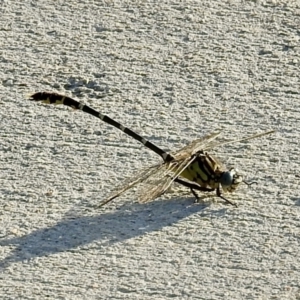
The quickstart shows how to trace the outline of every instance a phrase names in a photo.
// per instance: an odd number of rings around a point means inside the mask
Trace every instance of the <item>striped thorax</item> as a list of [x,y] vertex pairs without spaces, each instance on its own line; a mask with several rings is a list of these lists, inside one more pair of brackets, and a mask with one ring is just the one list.
[[218,160],[211,155],[206,152],[202,151],[198,151],[195,155],[195,159],[179,176],[183,177],[188,180],[196,183],[205,188],[216,189],[221,187],[223,192],[233,192],[237,188],[239,184],[243,182],[243,177],[233,168],[229,170],[226,170],[223,165],[218,162]]

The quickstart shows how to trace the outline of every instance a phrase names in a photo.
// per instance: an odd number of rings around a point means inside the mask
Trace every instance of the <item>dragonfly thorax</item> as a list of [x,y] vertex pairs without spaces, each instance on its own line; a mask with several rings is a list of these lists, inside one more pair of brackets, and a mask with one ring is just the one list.
[[233,192],[242,181],[243,183],[243,179],[242,175],[238,174],[238,172],[233,168],[228,171],[223,172],[220,177],[220,181],[223,191],[228,192]]

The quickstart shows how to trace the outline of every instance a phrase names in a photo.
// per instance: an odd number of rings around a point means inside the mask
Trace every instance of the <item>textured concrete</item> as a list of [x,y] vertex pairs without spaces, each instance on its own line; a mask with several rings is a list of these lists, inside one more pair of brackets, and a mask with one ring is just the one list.
[[[0,299],[300,299],[300,260],[299,131],[300,1],[205,1],[27,1],[1,0],[0,5],[0,199],[1,203],[0,222]],[[214,196],[203,196],[203,203],[195,204],[187,190],[175,187],[172,193],[146,204],[138,204],[134,190],[101,209],[95,207],[124,178],[137,174],[139,169],[160,161],[158,157],[119,131],[84,113],[57,106],[39,105],[26,100],[27,95],[37,91],[53,91],[72,96],[132,128],[164,149],[175,150],[193,140],[216,130],[222,130],[224,139],[234,139],[271,129],[277,130],[276,134],[242,143],[237,143],[212,150],[227,166],[237,166],[249,181],[259,182],[251,187],[242,186],[227,198],[238,204],[238,208],[228,206]]]

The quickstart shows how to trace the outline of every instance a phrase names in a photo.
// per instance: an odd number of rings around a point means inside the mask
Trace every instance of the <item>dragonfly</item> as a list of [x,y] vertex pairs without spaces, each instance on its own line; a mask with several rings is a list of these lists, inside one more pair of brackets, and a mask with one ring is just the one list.
[[207,152],[210,150],[225,145],[261,137],[276,132],[272,130],[246,137],[241,139],[216,142],[221,132],[212,133],[203,137],[194,140],[179,150],[168,153],[159,147],[132,130],[124,126],[118,122],[86,105],[70,97],[50,92],[38,92],[30,95],[30,100],[46,104],[63,105],[80,110],[93,116],[98,118],[120,130],[140,143],[161,157],[163,162],[146,168],[134,176],[126,180],[111,193],[108,197],[101,201],[98,207],[103,206],[121,195],[133,187],[138,186],[138,200],[143,203],[154,200],[164,194],[174,182],[178,183],[190,189],[195,198],[195,202],[199,202],[199,197],[196,191],[207,192],[216,192],[216,196],[222,199],[227,203],[237,207],[237,205],[223,196],[224,193],[233,193],[241,183],[249,185],[257,182],[247,183],[235,168],[228,169],[215,157]]

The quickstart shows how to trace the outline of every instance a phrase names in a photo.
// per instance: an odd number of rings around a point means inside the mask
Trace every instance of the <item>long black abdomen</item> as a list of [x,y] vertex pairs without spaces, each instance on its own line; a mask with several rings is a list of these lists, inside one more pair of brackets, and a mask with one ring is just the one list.
[[168,162],[173,160],[172,156],[163,150],[133,131],[107,116],[102,114],[94,109],[75,100],[67,96],[65,96],[55,93],[41,92],[33,94],[30,98],[35,101],[40,101],[44,103],[51,104],[62,104],[70,107],[74,109],[79,109],[98,118],[107,123],[117,128],[125,133],[129,136],[142,143],[146,147],[162,157],[165,162]]

